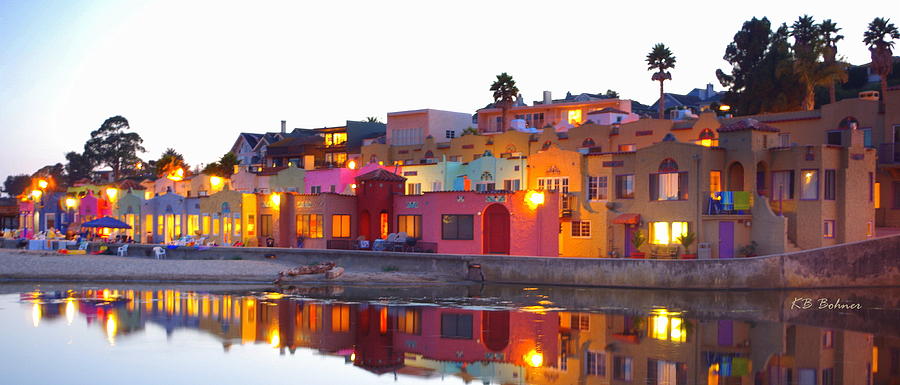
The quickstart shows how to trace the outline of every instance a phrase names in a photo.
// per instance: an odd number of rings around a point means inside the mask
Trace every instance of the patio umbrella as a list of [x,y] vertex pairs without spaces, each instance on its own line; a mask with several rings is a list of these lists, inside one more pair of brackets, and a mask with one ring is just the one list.
[[106,228],[127,229],[131,229],[131,226],[123,222],[111,217],[103,217],[98,219],[87,222],[81,225],[81,227],[88,228]]

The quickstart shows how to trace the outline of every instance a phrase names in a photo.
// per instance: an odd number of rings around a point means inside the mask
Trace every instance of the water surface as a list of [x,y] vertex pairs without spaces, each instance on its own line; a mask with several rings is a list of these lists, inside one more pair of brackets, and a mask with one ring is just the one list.
[[499,286],[397,287],[322,287],[264,288],[194,286],[15,285],[0,285],[0,384],[94,384],[106,382],[136,384],[233,384],[282,383],[367,385],[384,383],[583,384],[887,384],[900,382],[900,311],[898,289],[776,292],[687,292]]

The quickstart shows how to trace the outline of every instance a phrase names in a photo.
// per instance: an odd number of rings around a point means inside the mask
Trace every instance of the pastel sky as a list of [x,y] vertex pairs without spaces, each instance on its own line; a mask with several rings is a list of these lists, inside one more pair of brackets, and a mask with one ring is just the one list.
[[651,46],[659,41],[671,46],[678,63],[666,90],[682,93],[715,81],[715,69],[728,68],[721,55],[744,20],[765,15],[774,23],[791,22],[804,13],[834,20],[847,38],[839,44],[839,53],[855,64],[868,63],[869,53],[860,40],[868,22],[877,16],[888,17],[900,24],[900,10],[894,1],[869,1],[850,6],[828,1],[657,2],[555,1],[274,1],[237,2],[217,1],[70,1],[0,0],[0,181],[10,174],[31,172],[44,165],[63,161],[65,151],[80,151],[90,132],[110,116],[123,115],[145,140],[145,159],[155,159],[169,146],[184,154],[190,164],[212,162],[228,150],[239,132],[277,131],[281,119],[291,127],[323,127],[376,115],[384,121],[388,112],[424,108],[434,108],[471,113],[491,101],[488,87],[498,73],[506,71],[514,77],[526,101],[540,100],[542,90],[551,90],[556,98],[572,93],[617,90],[624,97],[651,104],[659,91],[643,61]]

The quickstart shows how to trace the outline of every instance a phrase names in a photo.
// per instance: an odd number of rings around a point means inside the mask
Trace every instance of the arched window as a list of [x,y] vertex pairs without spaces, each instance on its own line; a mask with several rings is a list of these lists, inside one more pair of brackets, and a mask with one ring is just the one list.
[[487,171],[486,171],[482,173],[481,178],[482,181],[493,181],[493,177],[491,173]]
[[582,147],[587,148],[595,147],[596,145],[593,139],[591,138],[586,138],[582,143]]
[[434,156],[433,152],[429,150],[429,151],[426,152],[424,156],[426,158],[433,158]]
[[711,129],[707,128],[702,131],[699,136],[698,144],[707,147],[718,146],[718,141],[716,138],[715,134]]
[[516,152],[516,146],[512,144],[506,145],[505,152],[509,153],[513,153]]
[[678,166],[676,162],[671,158],[667,158],[661,162],[658,170],[660,173],[664,173],[677,172],[678,170]]

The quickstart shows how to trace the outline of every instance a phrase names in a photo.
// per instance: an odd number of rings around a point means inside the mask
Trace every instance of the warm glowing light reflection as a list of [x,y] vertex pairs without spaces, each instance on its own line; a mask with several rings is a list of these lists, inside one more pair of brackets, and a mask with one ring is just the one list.
[[35,189],[36,190],[32,190],[31,195],[34,199],[40,199],[40,198],[42,195],[42,191]]
[[357,164],[355,160],[349,160],[347,163],[347,168],[352,170],[355,169],[356,169]]
[[659,340],[677,342],[686,342],[687,332],[683,318],[680,317],[680,313],[672,313],[664,309],[658,309],[653,312],[655,314],[650,317],[650,324],[651,328],[650,333],[651,338]]
[[722,111],[730,111],[731,108],[730,105],[726,105],[722,104],[724,105],[720,105],[719,110]]
[[65,308],[65,316],[67,323],[67,325],[71,325],[74,320],[75,315],[77,311],[75,306],[75,302],[73,298],[67,298]]
[[69,197],[65,199],[65,204],[68,209],[74,209],[77,203],[76,199],[72,197]]
[[270,332],[270,336],[269,341],[271,346],[276,348],[280,346],[280,337],[277,330],[273,330]]
[[524,357],[524,361],[530,366],[536,368],[542,366],[544,357],[543,358],[543,354],[532,348]]
[[32,310],[32,319],[33,325],[35,328],[39,326],[42,316],[42,310],[39,304],[37,303],[33,303]]
[[40,189],[46,189],[48,186],[49,185],[47,181],[42,179],[39,179],[37,183]]
[[356,358],[356,353],[354,352],[355,353],[351,353],[350,357],[350,361],[353,362],[355,362]]
[[216,176],[211,176],[210,179],[210,183],[213,188],[218,188],[222,186],[224,182],[223,178]]
[[115,313],[108,313],[106,321],[106,332],[108,341],[111,345],[115,345],[115,339],[117,332],[118,327],[117,322],[117,318]]

